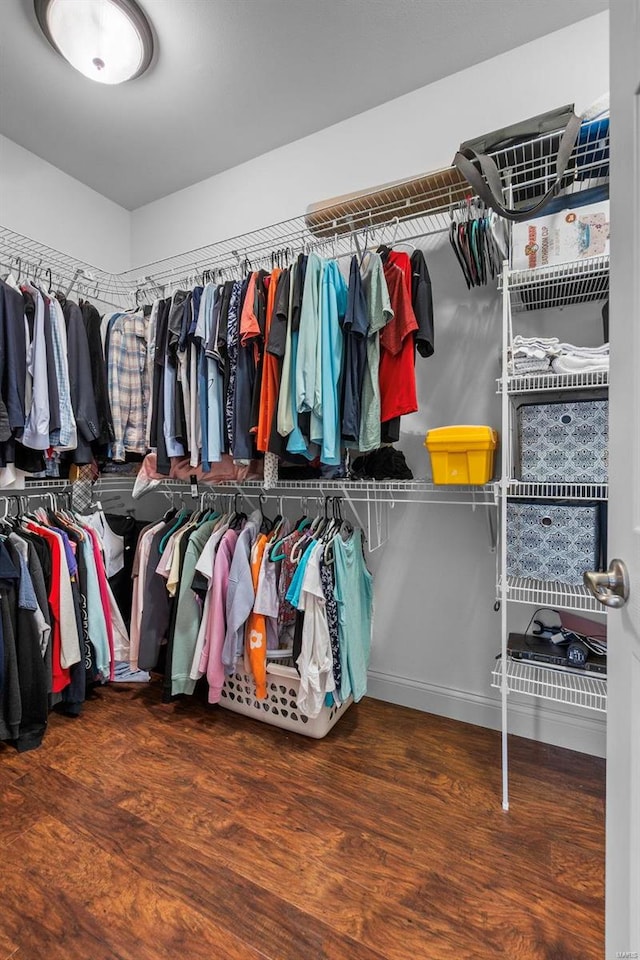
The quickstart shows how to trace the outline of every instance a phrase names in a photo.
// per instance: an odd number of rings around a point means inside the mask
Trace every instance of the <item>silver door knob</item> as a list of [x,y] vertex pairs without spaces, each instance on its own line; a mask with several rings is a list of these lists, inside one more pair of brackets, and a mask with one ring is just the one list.
[[599,602],[608,607],[617,608],[624,606],[628,599],[630,590],[628,571],[624,562],[618,559],[614,559],[610,562],[609,571],[602,573],[587,571],[583,574],[584,584]]

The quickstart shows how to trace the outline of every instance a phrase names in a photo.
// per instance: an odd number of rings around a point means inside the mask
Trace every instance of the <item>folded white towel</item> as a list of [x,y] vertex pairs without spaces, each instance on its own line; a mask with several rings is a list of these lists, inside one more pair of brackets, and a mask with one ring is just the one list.
[[559,351],[557,348],[551,348],[528,346],[521,346],[511,352],[514,359],[519,358],[531,358],[540,360],[558,355]]
[[520,346],[532,346],[553,347],[561,343],[557,337],[547,338],[534,337],[528,338],[518,335],[513,338],[513,345],[514,349]]
[[554,372],[559,374],[572,373],[608,372],[610,367],[608,357],[596,358],[584,357],[580,357],[569,355],[563,355],[552,360],[552,368]]
[[608,343],[595,347],[587,347],[577,346],[563,342],[560,346],[560,355],[567,355],[587,357],[603,357],[609,355],[609,345]]

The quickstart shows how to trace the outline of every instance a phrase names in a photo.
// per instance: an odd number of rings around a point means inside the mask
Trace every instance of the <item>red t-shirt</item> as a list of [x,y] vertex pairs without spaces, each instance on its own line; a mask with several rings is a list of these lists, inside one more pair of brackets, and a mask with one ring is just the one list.
[[[413,332],[419,328],[411,303],[411,269],[408,255],[393,251],[385,263],[384,272],[394,316],[381,332],[380,337],[381,350],[379,370],[379,381],[381,400],[381,421],[385,422],[394,418],[418,411],[415,373]],[[409,264],[408,281],[402,260],[403,256]]]
[[51,616],[52,672],[52,692],[57,693],[61,692],[70,682],[70,670],[61,666],[61,627],[60,618],[61,614],[60,601],[61,567],[61,550],[64,549],[58,535],[44,527],[29,522],[26,526],[31,531],[46,540],[51,552],[52,566],[50,592],[48,597]]

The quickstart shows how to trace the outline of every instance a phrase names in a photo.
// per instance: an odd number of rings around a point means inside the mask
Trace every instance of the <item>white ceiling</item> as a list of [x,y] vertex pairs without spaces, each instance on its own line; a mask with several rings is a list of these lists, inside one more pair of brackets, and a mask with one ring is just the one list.
[[[608,8],[607,0],[295,0],[142,0],[141,4],[157,35],[158,59],[145,76],[115,88],[86,80],[56,54],[39,31],[31,0],[0,0],[0,133],[130,210],[452,73]],[[470,91],[481,109],[483,91]],[[381,149],[400,149],[400,145],[385,145],[381,136]],[[588,51],[579,52],[588,69]]]

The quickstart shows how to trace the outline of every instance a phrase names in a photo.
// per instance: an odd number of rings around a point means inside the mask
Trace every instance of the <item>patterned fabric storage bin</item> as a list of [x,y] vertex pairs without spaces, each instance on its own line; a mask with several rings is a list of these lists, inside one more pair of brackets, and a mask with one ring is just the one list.
[[599,570],[601,562],[601,550],[600,535],[601,523],[600,508],[598,504],[554,504],[525,501],[510,501],[507,506],[507,572],[510,576],[565,583],[571,585],[582,585],[584,571],[589,570]]
[[608,400],[597,400],[521,405],[518,410],[520,453],[520,464],[519,479],[532,482],[606,483],[608,479]]

